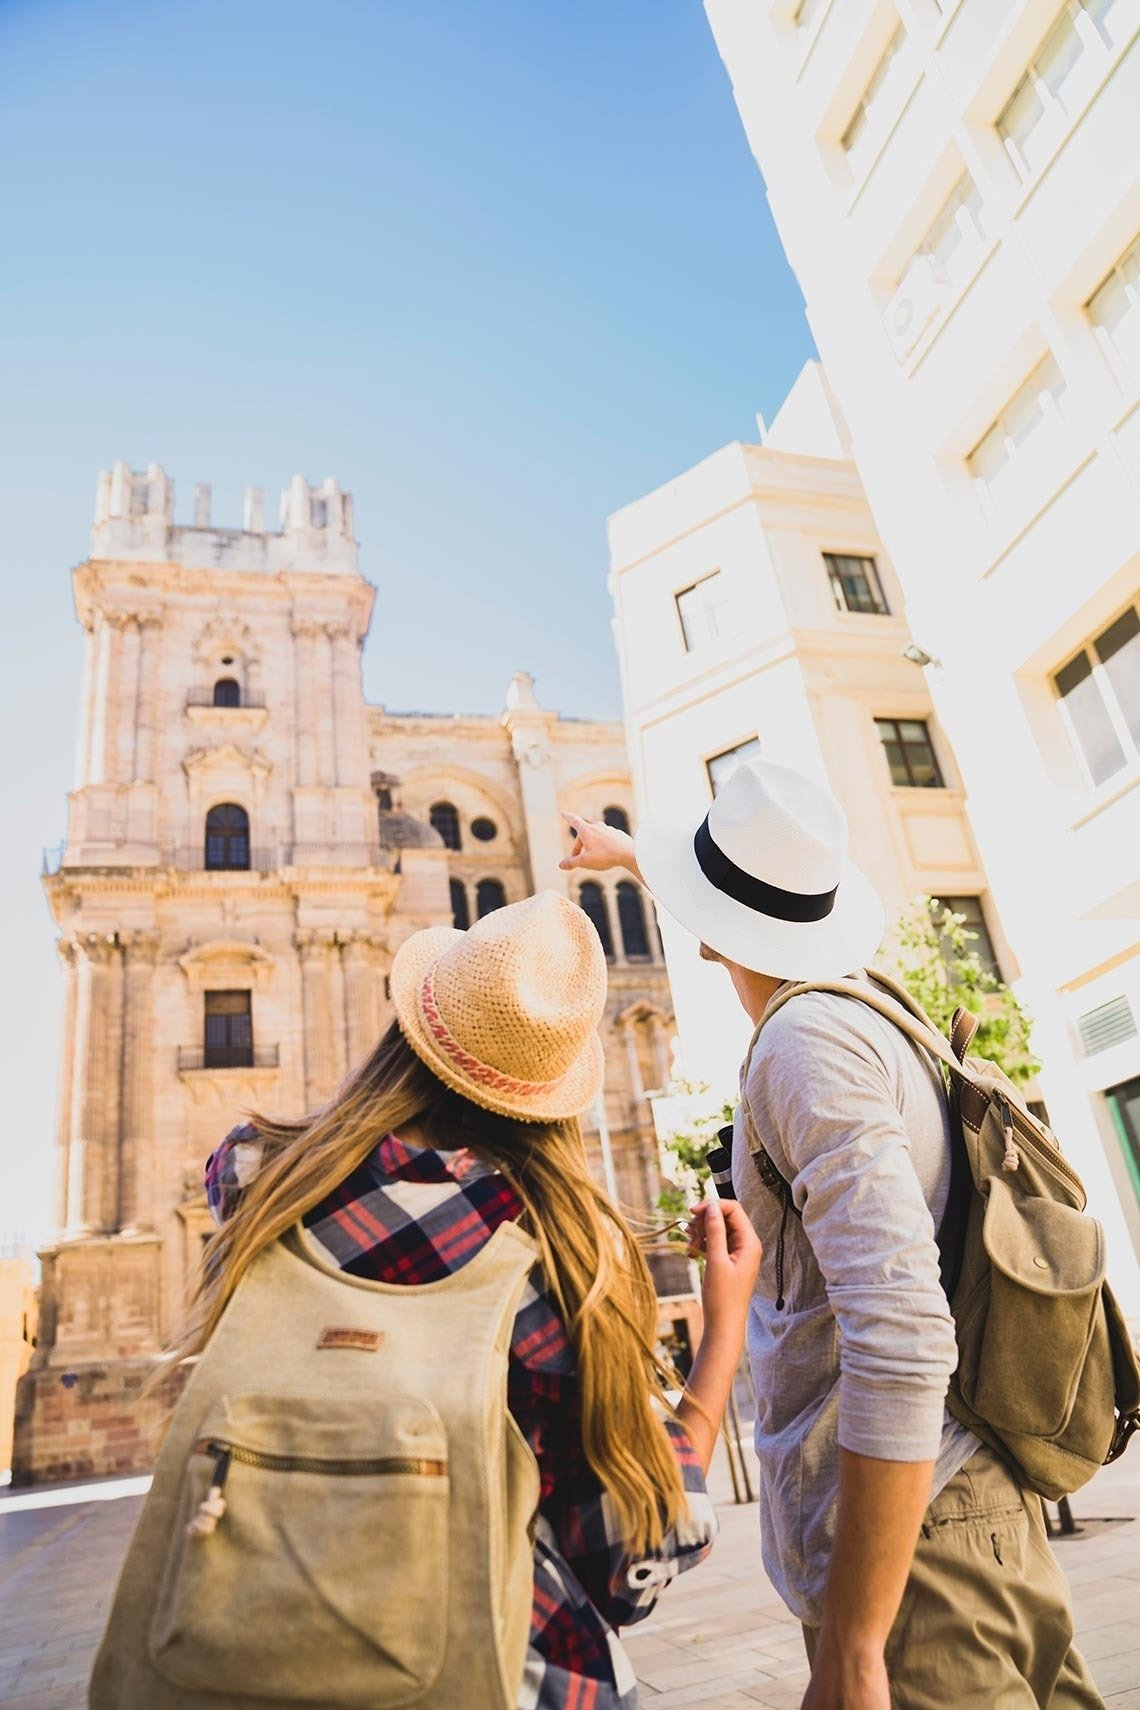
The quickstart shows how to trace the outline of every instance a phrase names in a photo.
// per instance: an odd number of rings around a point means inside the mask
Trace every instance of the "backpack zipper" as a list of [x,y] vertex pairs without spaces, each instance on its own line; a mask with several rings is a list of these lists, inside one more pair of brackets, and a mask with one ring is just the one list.
[[1029,1121],[1003,1092],[998,1092],[993,1095],[1003,1110],[1003,1130],[1016,1136],[1023,1141],[1028,1141],[1035,1160],[1044,1168],[1075,1189],[1083,1198],[1083,1189],[1080,1179],[1055,1144],[1050,1146],[1034,1130]]
[[191,1538],[207,1537],[214,1532],[227,1507],[224,1491],[232,1461],[273,1472],[307,1472],[335,1476],[399,1476],[444,1477],[448,1471],[445,1461],[396,1456],[343,1459],[328,1459],[263,1452],[218,1439],[199,1439],[192,1452],[210,1455],[214,1460],[214,1469],[206,1495],[185,1529]]

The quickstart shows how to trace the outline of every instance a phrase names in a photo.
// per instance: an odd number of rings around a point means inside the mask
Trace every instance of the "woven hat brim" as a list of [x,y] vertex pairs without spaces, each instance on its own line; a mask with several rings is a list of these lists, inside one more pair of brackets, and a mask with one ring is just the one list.
[[466,939],[464,932],[451,928],[429,928],[411,935],[397,951],[390,973],[391,996],[398,1024],[411,1047],[441,1082],[481,1107],[518,1120],[536,1122],[565,1120],[580,1115],[595,1103],[604,1083],[604,1053],[600,1037],[594,1031],[581,1054],[554,1087],[541,1093],[516,1094],[495,1090],[466,1075],[438,1045],[424,1019],[420,998],[425,977],[447,950]]
[[753,971],[781,979],[814,980],[840,977],[873,962],[883,934],[885,921],[882,902],[868,878],[849,860],[843,867],[832,914],[817,922],[789,922],[756,911],[718,891],[703,873],[695,852],[692,826],[672,826],[643,822],[636,839],[637,858],[646,884],[661,907],[691,933],[721,955]]

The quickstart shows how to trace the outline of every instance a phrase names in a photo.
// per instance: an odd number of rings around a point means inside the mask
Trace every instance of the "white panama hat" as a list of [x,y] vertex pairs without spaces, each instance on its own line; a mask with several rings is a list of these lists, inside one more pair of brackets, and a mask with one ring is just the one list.
[[635,840],[638,861],[647,886],[664,909],[714,951],[751,970],[783,979],[807,980],[839,977],[872,962],[884,929],[884,907],[867,877],[847,858],[848,826],[842,807],[829,791],[803,774],[763,759],[743,762],[728,779],[695,834],[691,826],[644,822]]

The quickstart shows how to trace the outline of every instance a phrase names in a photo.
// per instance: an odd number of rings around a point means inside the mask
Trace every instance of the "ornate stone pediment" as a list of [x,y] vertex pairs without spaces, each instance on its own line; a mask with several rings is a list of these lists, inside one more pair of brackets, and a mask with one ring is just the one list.
[[255,653],[254,635],[248,625],[237,617],[218,614],[208,621],[196,639],[194,650],[195,662],[204,666],[213,664],[221,653],[230,652],[243,658],[247,665],[258,663]]
[[261,987],[271,979],[276,967],[276,960],[256,942],[239,939],[219,939],[191,947],[177,959],[193,990],[198,990],[219,985]]
[[242,748],[230,742],[216,747],[194,749],[182,760],[183,768],[191,776],[206,774],[212,771],[231,771],[240,770],[257,777],[265,777],[272,769],[272,763],[259,751]]

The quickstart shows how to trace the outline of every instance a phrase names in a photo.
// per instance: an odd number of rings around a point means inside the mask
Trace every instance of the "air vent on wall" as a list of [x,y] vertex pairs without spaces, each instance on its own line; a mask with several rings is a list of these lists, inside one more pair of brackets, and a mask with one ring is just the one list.
[[1123,995],[1088,1012],[1077,1020],[1086,1055],[1094,1055],[1107,1050],[1137,1035],[1137,1024],[1128,998]]

